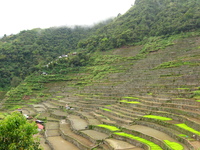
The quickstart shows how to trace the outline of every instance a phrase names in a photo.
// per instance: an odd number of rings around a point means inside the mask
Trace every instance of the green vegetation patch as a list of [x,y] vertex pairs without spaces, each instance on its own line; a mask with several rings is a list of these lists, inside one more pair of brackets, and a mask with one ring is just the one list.
[[119,102],[126,103],[137,104],[141,102],[133,101],[122,100]]
[[178,143],[169,141],[170,140],[164,140],[165,143],[174,150],[183,150],[184,149],[182,145]]
[[200,90],[197,90],[192,92],[192,97],[198,99],[200,98]]
[[114,126],[102,124],[96,126],[101,127],[102,127],[107,129],[111,131],[120,131],[120,129]]
[[179,134],[180,137],[184,137],[188,138],[190,136],[183,134]]
[[140,98],[134,97],[123,97],[121,98],[132,99],[138,99]]
[[0,119],[3,119],[5,117],[5,113],[1,113],[0,111]]
[[177,124],[175,125],[181,128],[196,134],[200,135],[200,132],[195,130],[196,129],[194,129],[190,127],[185,124]]
[[146,94],[148,95],[152,95],[154,94],[150,92],[148,93]]
[[106,111],[110,111],[109,112],[112,110],[105,108],[99,108]]
[[159,76],[162,78],[163,77],[178,77],[183,75],[179,74],[164,74]]
[[149,146],[150,146],[150,149],[153,150],[162,150],[162,148],[156,144],[152,142],[142,138],[135,136],[131,134],[129,134],[122,132],[115,132],[114,134],[126,137],[132,139],[136,140]]
[[150,115],[144,115],[146,116],[142,116],[148,118],[156,119],[164,121],[173,120],[170,118],[160,116]]
[[161,64],[154,68],[155,69],[159,69],[170,68],[177,67],[185,65],[192,65],[194,64],[190,62],[186,62],[178,60],[179,61],[175,60],[177,61],[173,61],[165,62]]
[[200,102],[200,100],[195,100],[198,102]]
[[190,90],[190,88],[176,88],[179,90]]

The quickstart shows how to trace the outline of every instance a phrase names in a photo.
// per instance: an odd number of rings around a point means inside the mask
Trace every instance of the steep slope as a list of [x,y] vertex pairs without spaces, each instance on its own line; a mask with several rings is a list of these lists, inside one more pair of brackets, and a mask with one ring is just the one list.
[[107,25],[97,30],[96,34],[87,39],[88,40],[84,39],[79,42],[79,47],[88,49],[92,51],[92,50],[96,49],[105,50],[118,47],[125,45],[133,45],[137,42],[151,36],[162,36],[162,35],[166,36],[179,33],[197,29],[200,27],[200,21],[199,23],[200,17],[199,11],[200,5],[200,1],[196,0],[185,0],[183,1],[179,0],[173,1],[175,0],[135,0],[135,5],[130,8],[125,14],[117,17],[114,21]]
[[182,32],[187,32],[193,30],[197,30],[199,27],[200,13],[199,15],[200,2],[197,0],[183,0],[185,1],[177,0],[137,0],[133,6],[123,15],[119,15],[114,20],[110,19],[91,27],[87,27],[75,26],[74,28],[64,27],[41,29],[35,29],[26,31],[22,31],[16,35],[4,36],[0,41],[0,60],[1,64],[0,75],[0,87],[4,90],[16,86],[29,74],[37,70],[39,66],[51,61],[60,55],[75,51],[85,50],[89,52],[93,52],[97,50],[107,50],[127,45],[135,45],[142,41],[146,40],[152,36],[160,36],[159,38]]
[[[158,40],[156,45],[151,45],[152,40],[143,45],[126,47],[104,52],[97,52],[90,55],[79,54],[70,56],[57,61],[50,67],[43,67],[41,71],[45,71],[48,75],[43,75],[37,72],[26,78],[26,80],[16,88],[7,93],[2,107],[3,111],[15,109],[21,107],[24,113],[40,116],[40,119],[47,120],[47,126],[55,124],[56,129],[46,128],[46,139],[50,146],[56,147],[55,143],[62,140],[68,141],[59,144],[61,149],[68,142],[72,143],[81,149],[88,149],[97,148],[100,150],[104,149],[123,148],[134,148],[139,150],[151,148],[156,150],[161,149],[191,150],[192,149],[197,150],[200,146],[199,138],[200,134],[199,105],[200,66],[199,62],[200,56],[200,32],[190,32],[183,34],[172,36],[170,38]],[[152,51],[141,55],[139,52],[148,47]],[[65,110],[66,104],[73,108],[72,110]],[[167,39],[172,44],[163,45]],[[116,127],[120,128],[113,131],[107,131]],[[162,48],[156,49],[157,45]],[[72,65],[75,61],[77,65]],[[59,135],[58,130],[59,130],[62,136]],[[57,131],[55,136],[54,130]],[[89,142],[93,144],[88,145]]]
[[46,64],[56,58],[62,55],[65,55],[71,52],[75,51],[78,41],[86,37],[92,33],[98,28],[106,24],[104,23],[100,23],[93,27],[94,28],[88,27],[84,27],[76,26],[73,28],[65,27],[42,29],[34,29],[25,31],[21,31],[20,33],[16,35],[4,36],[0,41],[0,82],[0,89],[4,89],[17,86],[19,82],[25,78],[28,75],[38,69],[38,66]]
[[[46,127],[43,139],[48,146],[41,142],[48,149],[61,149],[69,147],[73,149],[88,150],[92,149],[101,150],[121,149],[150,150],[198,150],[200,146],[200,61],[199,0],[136,0],[135,5],[125,14],[116,18],[110,23],[106,25],[88,30],[69,29],[63,28],[53,29],[24,31],[17,35],[5,37],[1,40],[2,52],[0,61],[7,66],[0,69],[3,71],[2,82],[7,84],[11,77],[18,76],[12,67],[16,68],[21,73],[29,67],[22,63],[32,61],[33,72],[29,75],[16,87],[7,92],[0,104],[0,119],[6,113],[21,108],[23,113],[37,118],[44,121]],[[83,51],[76,53],[69,53],[68,57],[53,59],[57,57],[57,52],[70,52],[75,48],[76,42]],[[42,62],[44,57],[51,57],[44,59],[52,61],[47,64]],[[16,86],[19,79],[15,78],[12,83]],[[32,40],[36,48],[32,47]],[[19,49],[19,57],[16,57]],[[23,68],[17,68],[20,64]],[[27,45],[30,49],[23,47]],[[36,67],[34,65],[42,63]]]

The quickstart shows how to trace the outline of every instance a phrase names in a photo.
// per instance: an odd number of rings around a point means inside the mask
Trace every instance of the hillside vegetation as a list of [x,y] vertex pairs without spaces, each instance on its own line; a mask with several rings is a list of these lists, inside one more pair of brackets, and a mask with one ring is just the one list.
[[[0,91],[0,119],[4,119],[9,112],[21,108],[23,113],[43,121],[45,128],[45,132],[41,132],[40,143],[44,150],[53,149],[57,150],[72,147],[71,149],[92,150],[128,149],[149,150],[198,150],[200,146],[200,42],[200,9],[200,0],[136,0],[134,5],[123,15],[119,15],[115,18],[98,24],[92,27],[76,27],[72,28],[64,27],[60,28],[38,29],[23,31],[16,35],[4,36],[0,41],[0,88],[5,91]],[[58,58],[63,54],[69,56]]]
[[[126,45],[134,45],[143,44],[147,41],[155,41],[167,37],[171,35],[198,29],[200,24],[200,16],[199,12],[200,4],[199,0],[186,0],[182,1],[178,0],[174,1],[175,0],[137,0],[134,5],[123,15],[119,15],[115,18],[100,23],[92,27],[87,27],[75,26],[74,28],[64,27],[41,29],[35,29],[23,31],[16,35],[4,36],[0,41],[0,60],[1,64],[0,75],[0,89],[5,90],[17,86],[26,76],[35,71],[42,65],[45,65],[60,55],[69,53],[75,51],[85,50],[88,52],[93,52],[100,49],[102,51],[120,47]],[[142,50],[143,54],[147,50]]]
[[91,36],[87,39],[84,39],[79,42],[78,47],[85,48],[92,51],[96,49],[105,50],[113,48],[120,47],[124,45],[133,45],[140,41],[141,41],[152,36],[170,36],[170,35],[197,29],[200,27],[200,16],[199,11],[200,5],[200,1],[196,0],[182,0],[184,1],[178,0],[136,0],[135,5],[128,10],[124,15],[116,17],[112,22],[97,30],[96,34]]

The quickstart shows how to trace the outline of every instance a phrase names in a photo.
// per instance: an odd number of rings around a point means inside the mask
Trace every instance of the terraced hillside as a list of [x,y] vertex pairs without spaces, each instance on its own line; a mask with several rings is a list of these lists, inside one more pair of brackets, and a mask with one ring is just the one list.
[[[38,117],[46,121],[46,128],[41,137],[41,145],[46,149],[65,150],[109,150],[113,149],[118,150],[182,150],[196,150],[200,149],[200,98],[199,94],[200,78],[200,36],[193,36],[189,38],[174,39],[170,44],[160,48],[148,46],[149,53],[141,54],[140,51],[148,45],[139,46],[125,47],[106,52],[102,52],[98,54],[100,58],[92,65],[79,68],[79,71],[68,73],[61,80],[55,81],[49,80],[49,82],[44,81],[39,85],[43,87],[42,92],[29,87],[29,96],[25,93],[20,100],[14,97],[10,98],[8,94],[2,103],[3,107],[8,108],[7,106],[16,105],[23,106],[23,113]],[[29,79],[19,86],[26,88],[27,85],[33,84],[33,80]],[[45,79],[52,78],[53,74],[44,76]],[[64,107],[69,105],[72,109],[69,110]],[[18,93],[23,91],[14,91]]]

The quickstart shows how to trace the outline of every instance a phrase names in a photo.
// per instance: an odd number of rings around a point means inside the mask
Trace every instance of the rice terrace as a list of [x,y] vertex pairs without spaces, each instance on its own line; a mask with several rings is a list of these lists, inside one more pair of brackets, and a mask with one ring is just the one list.
[[[194,23],[195,17],[199,19],[199,13],[193,12],[194,16],[192,21],[183,27],[176,26],[177,32],[164,34],[164,29],[159,28],[156,36],[150,30],[148,36],[142,36],[141,31],[146,32],[145,28],[134,32],[140,40],[136,40],[133,34],[127,33],[120,36],[125,36],[126,42],[120,45],[104,49],[103,46],[111,46],[105,41],[109,40],[112,42],[111,36],[103,37],[103,35],[89,37],[85,40],[80,41],[77,51],[66,53],[65,57],[57,56],[50,62],[44,62],[34,68],[32,72],[28,74],[15,86],[6,91],[0,92],[0,120],[3,120],[5,116],[11,112],[21,108],[23,114],[30,116],[42,122],[44,127],[38,134],[41,146],[45,150],[200,150],[200,37],[199,22]],[[141,9],[144,5],[148,5],[144,11],[151,12],[150,2],[146,0],[136,0],[135,5],[126,13],[115,20],[102,27],[101,31],[105,30],[115,35],[120,28],[116,25],[126,26],[122,22]],[[169,1],[172,3],[167,7],[180,7],[184,13],[185,3],[190,0],[185,0],[183,8],[179,2],[171,2],[172,0],[156,1],[152,1],[152,3],[161,4]],[[102,45],[98,45],[92,40],[97,40],[101,36]],[[199,1],[191,0],[199,7]],[[12,40],[12,37],[7,37],[6,41]],[[172,32],[167,27],[166,25],[166,32]],[[0,61],[3,61],[3,56],[0,55]],[[97,48],[91,46],[92,41]],[[116,32],[112,31],[114,27],[117,28]],[[1,47],[6,43],[1,42]],[[129,35],[133,41],[130,42]],[[100,30],[96,33],[101,34]],[[133,29],[138,27],[134,25]]]

